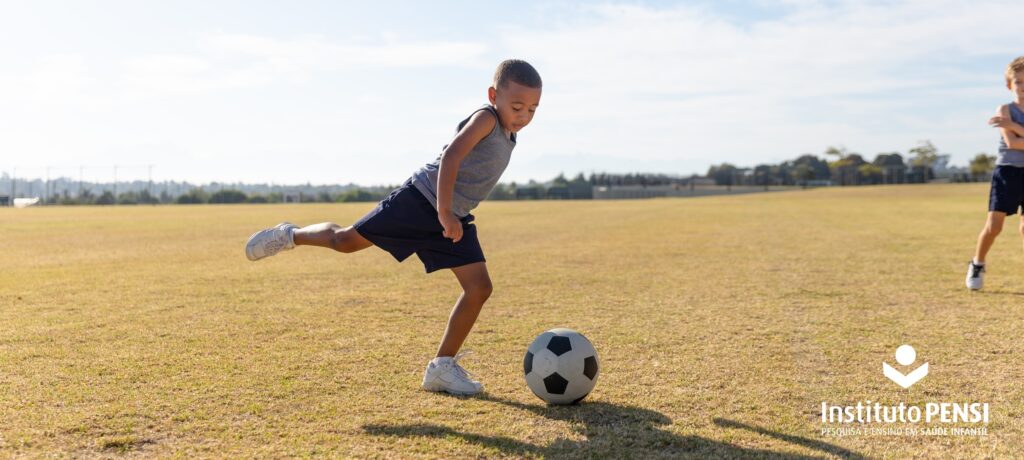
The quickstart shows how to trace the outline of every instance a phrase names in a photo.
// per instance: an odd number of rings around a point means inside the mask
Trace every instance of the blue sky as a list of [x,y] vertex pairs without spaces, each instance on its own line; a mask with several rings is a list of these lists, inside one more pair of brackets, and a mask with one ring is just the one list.
[[984,121],[1010,96],[1001,79],[1005,64],[1022,51],[1011,2],[852,2],[789,1],[601,2],[461,2],[306,2],[198,1],[0,2],[0,172],[18,168],[18,176],[66,175],[75,177],[83,164],[87,180],[109,180],[116,164],[121,178],[144,178],[151,163],[157,180],[395,184],[438,155],[459,120],[483,102],[494,66],[503,58],[518,57],[534,63],[545,80],[544,96],[533,124],[524,130],[504,180],[548,179],[559,172],[640,171],[690,174],[724,161],[742,165],[776,162],[839,145],[871,157],[880,152],[905,152],[926,138],[960,165],[978,152],[994,153],[998,136]]

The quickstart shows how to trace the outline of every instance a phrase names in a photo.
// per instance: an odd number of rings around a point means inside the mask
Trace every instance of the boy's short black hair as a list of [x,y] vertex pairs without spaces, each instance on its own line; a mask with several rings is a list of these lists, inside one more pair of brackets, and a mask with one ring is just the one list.
[[493,85],[495,89],[499,89],[507,85],[509,81],[532,88],[542,88],[542,80],[535,68],[525,61],[517,59],[509,59],[500,63],[495,71]]

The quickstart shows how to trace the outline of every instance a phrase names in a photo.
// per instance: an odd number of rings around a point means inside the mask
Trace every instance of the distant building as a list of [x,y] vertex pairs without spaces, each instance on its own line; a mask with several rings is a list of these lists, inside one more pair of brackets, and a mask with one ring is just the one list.
[[568,187],[569,199],[593,199],[593,188],[588,182],[574,182],[569,183]]
[[683,180],[683,184],[686,186],[713,186],[717,184],[714,179],[709,177],[703,176],[695,176]]
[[10,198],[9,196],[4,195],[0,195],[0,206],[9,206],[11,205]]
[[551,186],[546,191],[546,199],[570,199],[570,194],[568,186]]
[[580,184],[576,183],[570,183],[567,185],[557,185],[547,188],[546,193],[546,199],[592,199],[593,197],[592,186],[588,183],[584,183]]
[[597,186],[593,187],[593,199],[632,199],[651,198],[673,196],[678,196],[680,186],[664,185],[659,186]]
[[517,188],[515,191],[515,196],[517,200],[524,199],[538,199],[542,198],[541,194],[543,190],[539,187],[528,187],[526,188]]

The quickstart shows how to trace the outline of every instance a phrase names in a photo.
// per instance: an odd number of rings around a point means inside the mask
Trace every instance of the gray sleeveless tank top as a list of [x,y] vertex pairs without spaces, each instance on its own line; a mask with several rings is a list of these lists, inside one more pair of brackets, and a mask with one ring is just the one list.
[[[496,110],[491,105],[484,105],[472,113],[457,126],[456,133],[460,131],[477,112],[484,110],[490,111],[494,115],[496,120],[494,129],[473,148],[463,160],[457,173],[452,201],[452,212],[459,217],[464,217],[491,193],[509,163],[512,151],[516,144],[515,134],[510,138],[505,135],[497,116]],[[441,155],[436,160],[422,167],[411,176],[412,183],[437,209],[437,190],[438,172]]]
[[[1014,149],[1010,149],[1006,143],[1004,138],[1000,134],[998,155],[996,165],[1008,165],[1018,167],[1024,167],[1024,151]],[[1024,125],[1024,113],[1013,103],[1009,103],[1009,109],[1012,121],[1019,124]]]

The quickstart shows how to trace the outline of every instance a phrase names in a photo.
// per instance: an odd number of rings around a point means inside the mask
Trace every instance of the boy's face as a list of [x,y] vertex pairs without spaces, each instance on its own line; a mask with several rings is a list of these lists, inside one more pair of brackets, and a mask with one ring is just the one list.
[[530,123],[538,106],[541,95],[541,88],[531,88],[511,81],[499,89],[492,87],[487,90],[490,103],[495,106],[502,126],[515,134]]
[[1024,71],[1020,71],[1015,73],[1013,78],[1007,84],[1008,90],[1009,88],[1016,98],[1017,102],[1024,102]]

